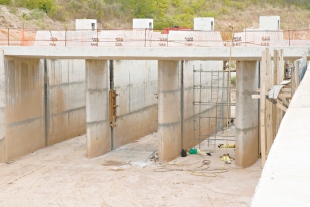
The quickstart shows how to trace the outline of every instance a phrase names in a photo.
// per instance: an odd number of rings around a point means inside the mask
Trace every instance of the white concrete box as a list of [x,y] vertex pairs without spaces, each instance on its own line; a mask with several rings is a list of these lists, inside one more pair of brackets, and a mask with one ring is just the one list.
[[143,18],[145,19],[133,19],[133,29],[153,29],[153,19],[149,19]]
[[194,30],[209,31],[214,31],[214,18],[210,17],[201,17],[203,18],[199,17],[201,18],[194,18]]
[[95,19],[76,19],[75,22],[75,29],[78,30],[97,30],[97,20]]
[[262,30],[280,30],[280,16],[260,16],[259,19],[259,29]]

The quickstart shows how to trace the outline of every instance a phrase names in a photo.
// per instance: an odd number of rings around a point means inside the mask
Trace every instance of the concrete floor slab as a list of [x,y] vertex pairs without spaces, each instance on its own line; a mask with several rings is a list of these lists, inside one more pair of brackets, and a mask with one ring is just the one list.
[[[233,164],[227,166],[228,172],[221,174],[216,177],[195,176],[187,171],[153,172],[161,166],[157,163],[152,163],[147,159],[157,148],[158,142],[156,134],[151,134],[138,141],[122,147],[98,158],[88,159],[85,156],[86,139],[85,135],[56,144],[40,150],[7,164],[0,164],[0,206],[12,207],[19,206],[31,207],[42,206],[104,206],[117,207],[121,206],[136,207],[142,206],[157,207],[167,206],[171,207],[194,206],[198,207],[211,206],[217,207],[228,206],[245,207],[249,206],[260,172],[260,161],[247,169],[239,169]],[[210,169],[222,167],[223,163],[218,156],[224,153],[225,149],[216,148],[210,157],[194,155],[183,158],[178,158],[172,162],[183,167],[196,164],[201,165],[202,160],[207,159],[211,160]]]

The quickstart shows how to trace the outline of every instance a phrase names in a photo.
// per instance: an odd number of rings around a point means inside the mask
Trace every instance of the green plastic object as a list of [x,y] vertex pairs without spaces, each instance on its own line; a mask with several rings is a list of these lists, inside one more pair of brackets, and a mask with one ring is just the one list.
[[191,148],[189,151],[190,154],[197,154],[197,149]]

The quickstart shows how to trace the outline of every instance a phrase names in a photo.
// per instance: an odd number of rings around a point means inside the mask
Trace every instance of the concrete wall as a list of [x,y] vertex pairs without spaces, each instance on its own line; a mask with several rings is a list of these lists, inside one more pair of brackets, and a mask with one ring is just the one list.
[[[224,115],[226,111],[224,107],[220,107],[216,108],[215,105],[210,104],[210,102],[223,102],[227,101],[227,94],[221,89],[216,90],[217,98],[211,98],[212,89],[194,89],[194,85],[196,87],[200,85],[204,87],[211,86],[211,73],[201,72],[194,72],[194,70],[214,71],[214,72],[223,70],[223,61],[184,61],[159,61],[158,75],[159,101],[158,105],[159,109],[159,117],[158,121],[159,127],[158,133],[159,141],[159,154],[160,160],[168,161],[173,159],[180,155],[182,148],[187,149],[193,147],[206,138],[199,140],[201,134],[207,134],[211,135],[222,128],[223,124],[214,122],[210,123],[210,119],[200,119],[201,121],[194,121],[194,119],[198,120],[201,116],[210,116],[215,117],[217,113],[222,113],[217,116]],[[217,77],[217,83],[222,87],[227,83],[226,74],[222,77]],[[200,100],[203,102],[209,102],[209,104],[193,105],[194,101],[198,102]]]
[[[194,84],[196,87],[194,97],[195,95],[194,101],[197,102],[201,101],[202,103],[194,106],[194,112],[196,117],[195,126],[195,139],[195,145],[204,140],[199,140],[199,138],[206,138],[210,136],[218,131],[222,130],[225,120],[220,118],[226,117],[227,107],[221,103],[227,104],[227,89],[223,88],[227,86],[227,73],[220,72],[223,70],[223,61],[197,61],[195,62],[191,61],[196,70],[202,70],[202,72],[194,72]],[[218,119],[214,118],[204,118],[198,119],[198,117],[218,117]],[[202,89],[196,88],[201,85]],[[191,102],[188,103],[190,106]]]
[[75,19],[75,29],[78,30],[97,30],[97,20],[95,19]]
[[46,64],[47,68],[48,83],[47,84],[47,115],[48,113],[47,122],[47,129],[48,145],[54,144],[61,141],[86,133],[86,111],[85,107],[86,103],[85,98],[85,60],[47,60]]
[[11,160],[44,147],[85,133],[86,132],[85,91],[85,60],[47,60],[47,61],[36,59],[6,58],[2,57],[3,62],[0,88],[1,107],[0,114],[0,128],[1,132],[0,139],[0,162]]
[[133,19],[132,23],[133,21],[133,23],[132,26],[133,24],[132,28],[135,29],[153,29],[153,19],[148,19],[144,18],[146,19]]
[[6,70],[5,74],[6,94],[6,110],[5,117],[6,121],[5,125],[6,129],[5,135],[6,143],[6,156],[7,160],[13,159],[20,156],[30,153],[45,146],[44,111],[44,95],[43,91],[44,85],[44,74],[39,59],[31,59],[7,58],[5,64]]
[[280,30],[280,16],[260,16],[259,19],[259,29],[264,30]]
[[198,18],[194,18],[194,30],[211,31],[215,30],[214,29],[214,18],[210,17],[200,17]]
[[114,88],[119,95],[117,98],[117,106],[118,104],[117,113],[116,126],[113,130],[113,148],[117,148],[153,132],[157,131],[157,119],[158,115],[157,102],[157,93],[158,89],[157,82],[157,69],[158,65],[157,61],[114,61],[113,65],[114,71]]

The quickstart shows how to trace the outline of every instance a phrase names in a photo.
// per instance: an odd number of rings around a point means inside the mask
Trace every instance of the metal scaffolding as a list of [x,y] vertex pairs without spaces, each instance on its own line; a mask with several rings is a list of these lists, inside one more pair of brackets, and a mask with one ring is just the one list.
[[202,66],[200,64],[200,69],[193,68],[193,81],[194,87],[193,85],[194,93],[193,91],[194,100],[193,104],[195,117],[194,120],[194,142],[196,147],[198,143],[200,148],[201,141],[207,140],[208,146],[211,144],[217,145],[217,141],[235,141],[235,136],[224,136],[227,138],[219,137],[217,133],[226,129],[234,122],[234,118],[231,115],[231,107],[236,105],[230,101],[228,101],[231,97],[231,87],[228,86],[230,80],[228,70],[222,69],[210,70],[206,69],[202,69]]

